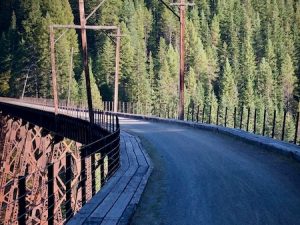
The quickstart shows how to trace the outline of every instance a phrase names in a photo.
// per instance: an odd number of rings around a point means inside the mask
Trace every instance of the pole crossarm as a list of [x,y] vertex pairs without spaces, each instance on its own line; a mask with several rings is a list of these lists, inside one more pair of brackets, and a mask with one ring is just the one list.
[[83,26],[79,25],[64,25],[54,24],[49,26],[52,27],[55,29],[79,29],[79,30],[83,28],[83,29],[92,30],[116,30],[119,28],[116,26],[99,26],[87,25]]
[[172,3],[169,5],[174,6],[195,6],[195,3]]

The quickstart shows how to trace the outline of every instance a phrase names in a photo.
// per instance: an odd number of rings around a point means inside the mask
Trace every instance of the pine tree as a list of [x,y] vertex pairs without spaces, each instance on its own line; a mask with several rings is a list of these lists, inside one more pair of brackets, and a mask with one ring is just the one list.
[[196,75],[193,68],[190,68],[189,75],[188,73],[187,88],[187,98],[186,107],[194,105],[195,109],[198,106],[203,107],[204,99],[204,91],[201,83],[199,82],[197,82]]
[[216,16],[215,15],[212,21],[211,30],[211,40],[212,44],[214,47],[218,47],[220,39],[220,35],[219,18]]
[[172,12],[171,12],[167,9],[163,10],[162,19],[163,28],[162,28],[165,38],[166,39],[168,44],[174,44],[178,43],[178,32],[179,28],[178,21],[176,17],[175,18]]
[[234,108],[238,106],[238,92],[237,87],[232,69],[228,59],[227,57],[226,61],[223,76],[221,77],[220,86],[221,93],[220,94],[220,103],[221,111],[224,118],[225,116],[226,106],[227,108],[227,122],[229,126],[233,126],[233,116],[232,114],[234,110]]
[[11,49],[10,40],[6,33],[2,33],[2,35],[0,39],[0,49],[4,50],[0,53],[0,95],[2,96],[7,96],[10,90],[9,81],[11,77],[11,59],[12,61]]
[[150,111],[151,109],[151,113],[153,113],[155,108],[156,94],[158,90],[157,89],[157,84],[154,72],[154,61],[152,56],[152,52],[149,53],[148,62],[148,68],[149,80],[151,92],[151,106]]
[[253,108],[254,106],[255,99],[254,92],[254,80],[256,72],[255,58],[251,42],[249,36],[245,41],[245,46],[244,44],[242,53],[243,59],[243,63],[242,67],[243,77],[243,81],[242,85],[240,103],[247,108]]
[[266,60],[267,59],[263,58],[259,66],[259,71],[257,74],[257,76],[255,84],[257,92],[257,96],[264,102],[265,107],[269,112],[273,112],[274,107],[274,103],[273,99],[274,95],[273,93],[274,83],[272,74],[272,70],[269,64]]
[[294,69],[291,57],[287,54],[285,58],[282,63],[281,69],[280,80],[282,86],[282,90],[285,106],[288,109],[293,106],[293,94],[296,81],[296,78],[294,73]]
[[[172,107],[174,102],[174,98],[176,98],[176,88],[176,84],[174,84],[173,80],[171,76],[170,68],[167,59],[164,59],[161,66],[159,73],[158,88],[158,100],[157,104],[159,108],[158,112],[161,114],[165,113],[165,109]],[[175,85],[175,89],[174,90],[174,85]]]
[[[187,10],[186,29],[186,61],[185,65],[186,83],[186,103],[205,101],[207,111],[210,105],[214,106],[212,112],[216,113],[216,102],[225,102],[225,93],[238,94],[238,106],[257,107],[257,125],[259,131],[262,127],[263,111],[267,108],[269,121],[274,109],[279,115],[283,114],[283,110],[286,106],[292,116],[298,107],[300,75],[300,3],[293,0],[267,0],[263,1],[253,0],[221,0],[215,1],[199,0],[191,10]],[[125,36],[121,38],[120,85],[120,100],[133,102],[143,105],[147,104],[159,109],[160,95],[164,96],[163,101],[177,109],[178,98],[179,42],[179,22],[158,0],[133,1],[129,0],[112,0],[99,9],[89,20],[87,24],[118,25]],[[25,95],[52,98],[51,68],[49,49],[49,24],[79,24],[77,0],[25,0],[23,1],[4,1],[0,8],[0,94],[19,97],[22,91],[27,73],[30,72]],[[88,49],[96,82],[105,100],[112,100],[113,92],[115,47],[104,33],[88,31]],[[72,82],[72,97],[76,98],[76,80],[79,81],[82,70],[81,57],[78,50],[78,34],[73,30],[69,30],[55,45],[57,64],[57,71],[59,98],[66,99],[68,92],[70,48],[74,46],[74,78]],[[100,3],[96,0],[85,1],[86,15]],[[64,30],[55,30],[55,37],[60,36]],[[278,127],[275,134],[279,136],[281,132]],[[278,115],[278,124],[283,122]],[[236,87],[230,90],[227,85]]]
[[206,16],[204,11],[202,9],[201,13],[200,18],[201,16],[201,23],[200,21],[201,27],[201,32],[200,36],[203,44],[206,46],[211,43],[210,38],[210,31]]
[[128,93],[128,89],[130,77],[132,75],[133,71],[133,62],[134,50],[132,46],[130,35],[130,33],[125,23],[121,23],[121,30],[124,35],[121,40],[121,46],[120,53],[121,51],[120,64],[120,94],[121,98],[120,99],[124,101],[128,101],[129,98]]
[[228,59],[226,59],[226,62],[224,72],[222,77],[221,78],[221,104],[223,108],[226,107],[232,109],[238,105],[238,92],[231,66]]
[[150,31],[149,18],[151,18],[150,12],[145,9],[142,4],[138,4],[131,24],[130,23],[129,29],[131,33],[132,40],[131,42],[134,49],[133,62],[133,73],[130,78],[130,83],[129,96],[131,100],[137,104],[139,109],[145,108],[146,105],[151,105],[151,96],[150,83],[148,79],[146,63],[147,63],[147,54],[146,50],[148,35]]

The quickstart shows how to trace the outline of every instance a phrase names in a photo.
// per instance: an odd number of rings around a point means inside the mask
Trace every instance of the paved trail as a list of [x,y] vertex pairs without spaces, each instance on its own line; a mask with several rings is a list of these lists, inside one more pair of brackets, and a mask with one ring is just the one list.
[[154,170],[133,220],[131,224],[146,225],[158,224],[175,225],[201,225],[245,225],[249,224],[274,225],[280,224],[295,225],[300,224],[300,163],[294,161],[273,153],[252,146],[222,135],[196,129],[167,124],[146,122],[121,118],[121,128],[140,137],[154,164]]

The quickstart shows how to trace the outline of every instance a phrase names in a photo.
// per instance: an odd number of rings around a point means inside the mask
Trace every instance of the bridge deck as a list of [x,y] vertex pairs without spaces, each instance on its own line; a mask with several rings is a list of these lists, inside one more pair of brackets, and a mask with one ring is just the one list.
[[225,225],[230,224],[299,224],[300,218],[300,164],[295,160],[257,146],[245,143],[225,135],[178,125],[163,123],[159,123],[128,119],[121,119],[121,128],[134,133],[140,137],[154,164],[154,169],[134,218],[132,224],[202,224],[206,225],[215,224]]

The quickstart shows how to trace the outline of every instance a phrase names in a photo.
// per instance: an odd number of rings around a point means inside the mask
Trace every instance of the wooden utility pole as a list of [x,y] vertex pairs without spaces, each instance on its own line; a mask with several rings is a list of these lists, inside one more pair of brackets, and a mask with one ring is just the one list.
[[79,0],[80,23],[81,25],[81,40],[82,44],[83,60],[85,74],[86,86],[87,95],[88,107],[90,123],[93,123],[94,121],[94,117],[93,108],[91,91],[90,78],[89,66],[88,57],[87,41],[86,30],[85,26],[86,26],[85,12],[84,5],[84,0]]
[[[80,24],[81,25],[66,25],[54,24],[50,26],[50,32],[51,54],[51,59],[53,87],[54,102],[56,115],[58,111],[58,105],[57,86],[56,81],[55,48],[55,44],[59,39],[63,37],[66,32],[67,31],[63,32],[57,40],[54,39],[54,34],[53,29],[81,29],[81,35],[83,58],[84,68],[86,81],[87,97],[90,123],[94,122],[93,108],[91,91],[90,76],[88,57],[87,40],[86,31],[87,29],[94,30],[117,30],[117,42],[117,48],[116,71],[116,76],[115,83],[118,82],[119,61],[120,43],[120,31],[118,31],[119,28],[116,26],[96,26],[86,25],[86,21],[97,11],[106,0],[102,0],[96,8],[85,18],[84,0],[79,0]],[[118,93],[118,90],[114,91]],[[69,96],[68,98],[68,104],[69,102]],[[70,91],[70,86],[69,87],[69,93]],[[117,87],[118,89],[118,84]],[[69,95],[70,97],[70,92]],[[69,84],[70,85],[70,81]]]
[[192,6],[195,4],[193,3],[186,3],[185,0],[180,0],[180,3],[172,3],[171,5],[180,7],[179,8],[180,13],[179,17],[178,14],[165,3],[164,0],[160,0],[175,16],[179,18],[180,22],[180,61],[179,82],[179,96],[178,115],[178,119],[180,120],[184,120],[184,82],[185,62],[185,47],[184,43],[185,39],[184,33],[185,35],[185,20],[186,6]]
[[115,79],[114,96],[114,112],[118,112],[118,103],[119,85],[119,73],[120,55],[120,46],[121,34],[120,27],[118,27],[116,37],[116,51],[115,68]]
[[54,110],[56,116],[58,113],[58,102],[57,85],[56,67],[55,54],[55,46],[54,31],[53,26],[50,26],[50,43],[51,55],[51,59],[52,77],[53,94],[54,100]]
[[179,84],[179,103],[178,116],[180,120],[184,120],[184,77],[185,63],[184,58],[185,60],[185,48],[184,43],[185,23],[185,0],[181,0],[180,9],[180,65]]
[[73,69],[73,58],[74,48],[72,47],[71,51],[70,64],[69,73],[69,77],[68,92],[67,107],[69,107],[70,102],[71,86],[72,79]]

